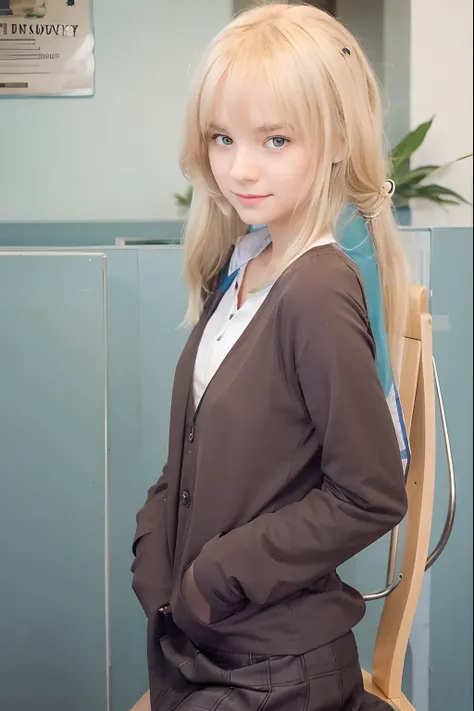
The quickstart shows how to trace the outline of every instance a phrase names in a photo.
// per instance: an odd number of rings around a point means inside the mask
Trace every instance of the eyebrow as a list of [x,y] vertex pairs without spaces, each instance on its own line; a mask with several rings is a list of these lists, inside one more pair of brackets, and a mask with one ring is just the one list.
[[[287,130],[292,130],[292,126],[280,124],[274,123],[276,124],[269,124],[258,127],[255,130],[256,133],[273,133],[278,131]],[[211,122],[209,125],[209,130],[226,135],[228,133],[225,128]]]

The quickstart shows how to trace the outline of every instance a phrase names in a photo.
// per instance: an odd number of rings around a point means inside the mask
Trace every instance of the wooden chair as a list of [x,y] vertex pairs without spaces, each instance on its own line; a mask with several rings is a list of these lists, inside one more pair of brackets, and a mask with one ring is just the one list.
[[412,287],[410,292],[409,312],[403,350],[403,360],[400,387],[400,397],[410,442],[411,454],[411,463],[407,481],[407,489],[409,504],[402,570],[402,580],[385,601],[378,629],[371,675],[364,671],[364,682],[366,690],[387,702],[397,711],[416,711],[402,692],[402,681],[405,658],[411,629],[420,595],[428,557],[433,508],[435,473],[435,387],[432,348],[432,321],[428,309],[428,291],[422,287]]
[[[428,297],[426,288],[415,286],[410,289],[409,310],[403,348],[403,358],[400,385],[400,397],[410,441],[411,463],[407,483],[409,506],[407,521],[406,539],[402,569],[403,579],[385,600],[377,635],[371,675],[363,671],[365,689],[385,701],[398,711],[416,711],[401,691],[405,657],[411,629],[421,591],[428,553],[433,508],[435,463],[435,387],[432,362],[432,324],[428,309]],[[130,711],[150,711],[150,697],[148,691]]]
[[148,690],[141,698],[133,707],[130,711],[151,711],[150,694]]

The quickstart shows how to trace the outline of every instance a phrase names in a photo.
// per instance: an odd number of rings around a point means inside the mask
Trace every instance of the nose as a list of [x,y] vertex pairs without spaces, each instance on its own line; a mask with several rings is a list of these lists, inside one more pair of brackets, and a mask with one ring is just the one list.
[[236,182],[244,183],[245,182],[257,182],[259,178],[259,169],[255,160],[252,156],[251,151],[243,147],[241,147],[234,152],[234,159],[231,170],[231,178]]

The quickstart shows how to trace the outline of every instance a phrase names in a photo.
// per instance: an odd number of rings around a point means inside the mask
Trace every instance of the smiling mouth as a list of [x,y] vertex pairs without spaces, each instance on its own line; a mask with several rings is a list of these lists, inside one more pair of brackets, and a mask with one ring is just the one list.
[[245,199],[263,199],[270,196],[271,195],[250,195],[234,193],[237,197]]

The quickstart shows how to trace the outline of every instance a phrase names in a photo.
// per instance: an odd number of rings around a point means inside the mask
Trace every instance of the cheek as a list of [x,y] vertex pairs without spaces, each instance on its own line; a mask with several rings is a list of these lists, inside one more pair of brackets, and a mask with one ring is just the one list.
[[216,182],[220,185],[226,174],[226,162],[225,157],[221,152],[211,149],[209,152],[209,163]]
[[288,175],[292,175],[292,192],[300,193],[307,184],[311,166],[310,162],[306,156],[296,156],[292,163],[288,168]]

